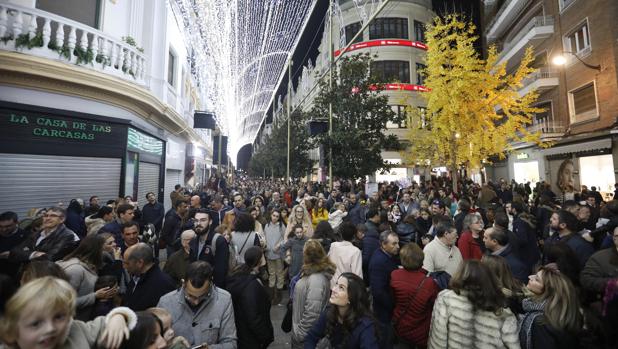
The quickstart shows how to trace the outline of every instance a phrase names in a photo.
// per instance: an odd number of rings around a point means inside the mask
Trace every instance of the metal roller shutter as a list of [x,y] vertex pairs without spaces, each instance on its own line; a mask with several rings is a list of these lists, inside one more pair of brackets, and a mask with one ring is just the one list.
[[137,198],[133,199],[139,202],[137,203],[140,207],[146,204],[147,202],[145,197],[148,192],[154,192],[158,197],[159,191],[159,177],[160,165],[151,163],[143,162],[139,162],[138,185],[138,189]]
[[166,172],[164,191],[164,206],[166,213],[170,209],[172,205],[171,206],[170,193],[173,191],[176,184],[182,184],[181,179],[182,171],[180,170],[167,169]]
[[113,158],[80,157],[0,153],[0,186],[3,192],[0,202],[0,213],[9,210],[16,212],[20,218],[25,217],[27,212],[32,208],[48,207],[63,202],[63,207],[67,207],[71,199],[82,198],[87,206],[90,195],[99,196],[101,205],[111,199],[116,199],[119,193],[119,188],[121,168],[121,158]]

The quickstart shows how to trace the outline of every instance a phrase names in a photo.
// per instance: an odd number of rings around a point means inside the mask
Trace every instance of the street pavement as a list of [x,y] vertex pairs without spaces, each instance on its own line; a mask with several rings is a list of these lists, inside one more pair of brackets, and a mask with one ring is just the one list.
[[288,349],[291,347],[291,343],[290,339],[291,337],[289,333],[284,333],[281,329],[281,323],[285,314],[287,309],[286,305],[288,301],[288,293],[286,290],[283,295],[282,300],[279,305],[275,305],[271,307],[271,321],[273,325],[274,331],[274,342],[267,348],[278,349]]

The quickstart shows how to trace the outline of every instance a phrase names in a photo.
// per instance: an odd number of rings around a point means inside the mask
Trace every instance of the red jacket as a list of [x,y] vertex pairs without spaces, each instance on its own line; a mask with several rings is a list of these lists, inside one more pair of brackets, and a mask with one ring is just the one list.
[[483,254],[481,247],[478,241],[474,239],[470,231],[464,231],[459,238],[457,245],[461,253],[464,260],[473,259],[479,260],[482,258]]
[[[426,272],[422,269],[411,271],[403,269],[397,269],[391,273],[391,278],[390,285],[393,291],[395,303],[395,308],[393,312],[393,323],[397,322],[395,328],[398,336],[413,344],[420,346],[426,346],[430,328],[433,306],[439,291],[438,287],[431,277],[427,278],[419,290],[419,285],[426,276]],[[406,312],[404,309],[407,306],[409,308]],[[414,299],[410,300],[413,295]]]

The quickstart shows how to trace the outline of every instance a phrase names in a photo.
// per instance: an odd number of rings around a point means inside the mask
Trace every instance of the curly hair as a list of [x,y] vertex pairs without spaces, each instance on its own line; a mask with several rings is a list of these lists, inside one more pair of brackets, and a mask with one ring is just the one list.
[[314,239],[308,239],[304,246],[303,255],[304,264],[301,269],[301,275],[310,275],[316,273],[325,271],[333,275],[336,269],[335,264],[331,262],[320,242]]

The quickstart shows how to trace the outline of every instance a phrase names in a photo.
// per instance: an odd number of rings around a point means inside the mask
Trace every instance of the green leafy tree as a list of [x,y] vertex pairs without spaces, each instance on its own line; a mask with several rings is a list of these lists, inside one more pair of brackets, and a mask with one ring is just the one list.
[[397,123],[401,122],[403,117],[395,113],[388,104],[388,97],[381,93],[383,82],[377,76],[370,74],[371,56],[367,54],[361,54],[343,57],[339,64],[333,68],[332,88],[326,79],[320,83],[320,91],[314,102],[311,114],[316,119],[329,120],[329,103],[331,103],[333,115],[332,135],[325,133],[313,138],[315,146],[324,145],[328,164],[328,149],[332,147],[333,176],[348,179],[355,179],[373,174],[377,171],[390,169],[390,165],[381,158],[381,149],[397,150],[400,146],[398,139],[393,135],[386,135],[384,132],[388,121]]
[[[287,120],[283,120],[278,123],[273,124],[273,128],[271,133],[267,138],[265,142],[253,155],[249,164],[249,173],[255,176],[265,176],[285,177],[287,166]],[[305,127],[305,123],[307,116],[298,110],[292,114],[292,121],[290,127],[290,175],[294,178],[299,178],[304,176],[311,171],[314,162],[309,157],[309,151],[312,147]]]

